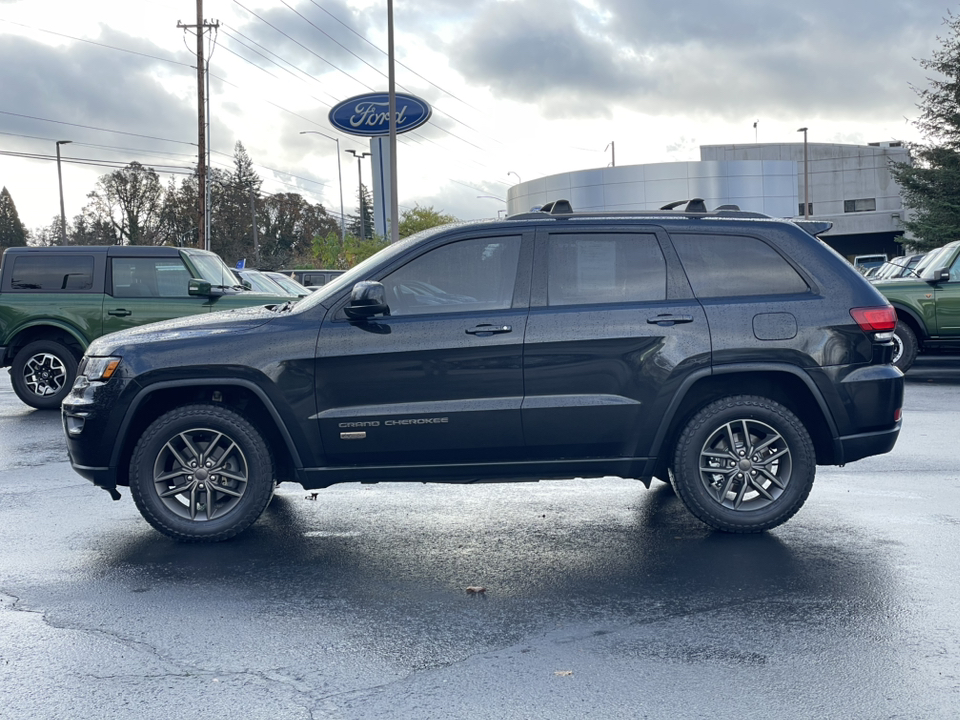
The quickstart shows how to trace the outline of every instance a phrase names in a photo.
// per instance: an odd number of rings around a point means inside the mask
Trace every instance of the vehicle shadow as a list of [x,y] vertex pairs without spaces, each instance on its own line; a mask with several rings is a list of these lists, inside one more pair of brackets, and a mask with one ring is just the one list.
[[914,364],[905,375],[905,383],[913,384],[960,385],[960,355],[936,354],[927,354],[917,358]]
[[[429,665],[433,657],[429,637],[410,639],[410,627],[432,627],[440,616],[448,627],[466,631],[479,645],[498,637],[587,616],[631,623],[721,611],[767,619],[774,612],[780,622],[860,622],[883,614],[890,574],[881,554],[867,542],[831,540],[848,535],[834,528],[808,527],[801,532],[740,535],[713,532],[690,517],[667,485],[632,492],[625,503],[570,503],[535,490],[526,494],[517,486],[497,486],[474,503],[465,501],[476,488],[419,486],[429,497],[422,503],[411,503],[408,492],[339,492],[313,502],[303,495],[279,495],[253,528],[231,542],[208,545],[181,545],[150,531],[124,543],[113,537],[98,564],[104,577],[145,590],[157,588],[251,598],[265,612],[304,613],[334,624],[347,615],[351,624],[375,623],[377,637],[391,636]],[[465,588],[483,587],[482,602]]]

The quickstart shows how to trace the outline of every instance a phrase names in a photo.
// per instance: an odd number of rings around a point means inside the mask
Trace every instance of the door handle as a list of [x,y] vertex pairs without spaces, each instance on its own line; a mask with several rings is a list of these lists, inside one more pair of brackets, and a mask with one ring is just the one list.
[[465,333],[481,336],[485,336],[502,333],[507,333],[512,331],[512,326],[504,325],[481,324],[475,327],[466,329]]
[[677,324],[693,322],[693,315],[688,315],[661,314],[647,319],[647,324],[653,324],[665,327]]
[[108,311],[108,315],[119,317],[123,317],[131,315],[133,312],[128,310],[120,308],[122,309],[116,309]]

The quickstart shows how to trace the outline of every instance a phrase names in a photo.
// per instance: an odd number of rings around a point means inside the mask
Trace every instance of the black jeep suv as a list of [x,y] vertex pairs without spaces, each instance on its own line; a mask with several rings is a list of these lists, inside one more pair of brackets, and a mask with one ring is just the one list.
[[780,525],[797,512],[812,489],[816,464],[843,464],[891,450],[900,431],[903,377],[890,363],[895,315],[891,305],[846,262],[811,234],[825,228],[728,210],[686,210],[610,215],[581,214],[560,200],[535,213],[431,229],[389,247],[295,304],[238,310],[159,323],[102,337],[90,346],[61,412],[73,468],[118,499],[117,486],[129,486],[142,515],[160,532],[185,541],[217,541],[236,535],[258,519],[281,480],[316,489],[343,482],[408,481],[459,482],[605,476],[668,480],[691,513],[715,529],[752,533]]

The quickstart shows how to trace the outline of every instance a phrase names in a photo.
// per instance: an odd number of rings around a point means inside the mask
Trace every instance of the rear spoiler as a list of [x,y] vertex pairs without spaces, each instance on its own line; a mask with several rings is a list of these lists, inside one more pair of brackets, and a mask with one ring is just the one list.
[[815,237],[830,230],[833,226],[833,221],[809,220],[794,219],[792,222],[811,235]]

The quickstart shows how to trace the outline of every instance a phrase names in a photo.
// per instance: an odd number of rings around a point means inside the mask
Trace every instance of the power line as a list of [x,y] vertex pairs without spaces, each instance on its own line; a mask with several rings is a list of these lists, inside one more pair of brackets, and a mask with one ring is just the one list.
[[[419,73],[400,61],[394,60],[397,64],[415,75],[440,91],[476,111],[481,112],[480,110],[451,92],[434,83]],[[313,0],[308,0],[315,6],[356,36],[382,54],[388,54],[366,38]]]
[[[107,167],[121,169],[129,167],[130,163],[122,164],[105,160],[86,158],[62,157],[61,161],[65,164],[71,164],[86,165],[98,167]],[[0,150],[0,156],[16,157],[20,158],[55,161],[57,156],[48,154]],[[193,170],[179,166],[151,165],[143,165],[162,174],[193,174]]]
[[0,17],[0,21],[35,31],[45,33],[63,38],[85,43],[104,48],[118,51],[190,68],[195,70],[195,66],[169,59],[140,52],[96,42],[91,40],[76,37],[57,32],[20,23],[6,19]]
[[0,114],[51,123],[65,126],[74,127],[141,138],[187,145],[196,146],[196,143],[169,139],[117,130],[84,125],[76,123],[71,123],[6,111],[0,110]]
[[259,15],[246,7],[237,0],[233,0],[234,3],[283,36],[301,48],[339,72],[345,75],[370,91],[374,92],[373,88],[335,65],[301,43],[269,22]]

